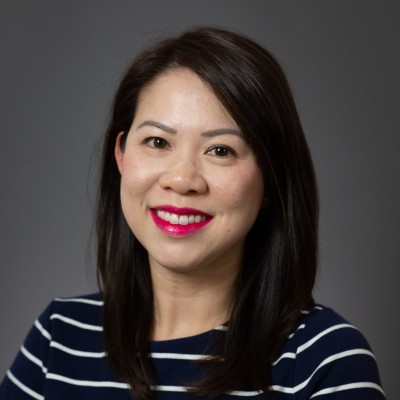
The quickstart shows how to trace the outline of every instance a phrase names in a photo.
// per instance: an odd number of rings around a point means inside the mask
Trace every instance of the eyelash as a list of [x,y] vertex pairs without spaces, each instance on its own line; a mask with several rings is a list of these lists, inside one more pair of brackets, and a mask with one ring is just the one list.
[[[209,148],[206,152],[206,154],[209,154],[219,158],[225,158],[238,155],[231,147],[224,145],[216,145]],[[144,140],[145,145],[146,144],[151,148],[164,150],[165,149],[170,149],[171,147],[168,142],[164,139],[160,137],[149,137]],[[225,154],[223,155],[219,154],[219,155],[214,152],[222,150]]]

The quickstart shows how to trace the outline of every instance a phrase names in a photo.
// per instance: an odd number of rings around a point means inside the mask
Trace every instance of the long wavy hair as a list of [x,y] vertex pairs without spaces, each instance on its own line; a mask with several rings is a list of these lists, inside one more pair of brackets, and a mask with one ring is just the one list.
[[302,309],[309,307],[313,303],[312,292],[316,274],[317,256],[318,199],[313,165],[293,98],[286,78],[279,64],[269,52],[249,38],[230,31],[203,26],[157,43],[139,55],[125,73],[114,98],[111,117],[104,141],[96,223],[98,276],[104,303],[103,313],[104,339],[109,362],[123,380],[129,383],[136,399],[151,399],[151,385],[155,384],[151,362],[148,356],[150,334],[153,322],[153,293],[147,252],[134,236],[122,213],[120,198],[120,175],[113,155],[118,132],[128,132],[134,119],[139,95],[143,88],[161,74],[177,68],[187,68],[197,74],[216,96],[238,125],[247,143],[254,153],[263,175],[268,204],[262,208],[246,239],[244,259],[237,285],[225,340],[213,349],[222,360],[215,369],[210,362],[203,380],[190,384],[195,394],[211,397],[239,388],[246,383],[251,383],[255,389],[269,390],[270,378],[268,371],[281,350]]

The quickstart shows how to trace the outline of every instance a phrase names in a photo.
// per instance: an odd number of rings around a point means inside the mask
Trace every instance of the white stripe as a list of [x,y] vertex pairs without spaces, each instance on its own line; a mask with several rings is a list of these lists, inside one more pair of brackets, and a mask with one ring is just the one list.
[[128,389],[130,386],[124,383],[109,381],[98,381],[78,380],[70,378],[60,375],[52,373],[48,373],[46,376],[47,379],[50,379],[59,381],[78,386],[101,387],[110,387],[124,389]]
[[290,339],[296,334],[298,330],[304,329],[306,325],[305,324],[301,324],[296,330],[296,331],[292,333],[287,337]]
[[272,389],[280,392],[294,394],[306,387],[309,382],[319,369],[325,365],[339,359],[355,355],[366,355],[370,356],[374,358],[374,356],[369,350],[363,349],[354,349],[335,354],[323,360],[306,380],[294,387],[286,387],[275,385],[272,386]]
[[383,390],[380,386],[375,383],[369,382],[356,382],[358,383],[354,383],[342,385],[334,387],[327,388],[319,391],[313,394],[310,398],[313,398],[317,396],[327,394],[334,393],[340,391],[355,389],[364,388],[370,388],[375,389],[382,393],[385,397],[385,394]]
[[325,365],[337,360],[343,358],[355,355],[368,355],[374,358],[375,358],[373,354],[368,350],[364,349],[352,349],[354,350],[349,350],[339,353],[333,355],[325,359],[320,363],[307,380],[298,385],[294,388],[295,392],[296,392],[304,388],[309,382],[319,369]]
[[320,365],[321,366],[336,360],[342,358],[354,355],[367,355],[375,359],[375,358],[374,354],[370,351],[366,349],[353,349],[345,351],[338,353],[326,358]]
[[[278,362],[285,358],[289,358],[293,360],[296,358],[297,354],[301,353],[302,350],[296,352],[298,353],[293,353],[287,352],[289,353],[284,353],[271,365],[275,365],[279,363]],[[371,357],[375,358],[375,357],[370,351],[366,350],[364,350],[368,353],[365,353],[371,356]],[[299,349],[301,347],[300,345]],[[359,354],[361,353],[356,353]]]
[[149,353],[149,354],[151,358],[160,359],[167,359],[188,360],[205,360],[210,359],[213,357],[209,355],[184,354],[178,353]]
[[152,385],[151,388],[153,390],[157,391],[176,392],[187,392],[189,388],[187,388],[180,386],[174,386],[156,385],[157,386]]
[[296,353],[288,352],[287,353],[283,353],[272,365],[274,366],[280,362],[281,360],[286,358],[291,359],[296,359]]
[[272,385],[271,388],[272,390],[277,391],[284,393],[293,394],[295,393],[295,388],[279,386],[280,385]]
[[245,397],[254,396],[255,396],[259,395],[263,393],[263,391],[233,391],[225,393],[228,395],[241,396]]
[[[192,389],[188,387],[176,386],[158,385],[156,386],[151,386],[151,389],[155,391],[172,392],[186,392]],[[233,391],[225,393],[228,395],[241,396],[246,397],[260,395],[258,394],[264,393],[261,391]]]
[[88,304],[92,305],[101,306],[103,305],[103,301],[94,300],[82,298],[56,298],[53,300],[60,302],[76,302]]
[[18,387],[27,394],[36,399],[40,400],[44,400],[44,396],[43,396],[36,392],[31,389],[18,380],[11,372],[12,371],[7,371],[7,375],[10,380]]
[[[349,324],[340,324],[329,328],[320,333],[316,336],[311,339],[307,342],[297,348],[297,353],[288,352],[281,355],[272,365],[275,365],[280,361],[285,358],[294,359],[296,358],[296,354],[300,353],[309,347],[317,341],[322,337],[331,332],[338,329],[345,328],[349,328],[358,329],[353,326]],[[303,324],[298,327],[296,331],[290,335],[289,334],[289,338],[291,338],[295,335],[298,330],[303,329],[307,325]]]
[[319,306],[315,306],[310,310],[302,310],[299,312],[305,315],[308,315],[311,311],[316,310],[323,310],[323,307]]
[[83,323],[79,321],[63,316],[59,314],[52,314],[50,317],[51,321],[53,319],[58,319],[64,322],[77,327],[88,330],[98,331],[102,331],[104,329],[100,326]]
[[49,332],[43,328],[43,327],[39,321],[40,320],[36,320],[34,324],[39,331],[40,331],[43,336],[49,340],[51,340],[51,336]]
[[312,345],[322,337],[336,330],[345,328],[349,328],[356,329],[353,325],[347,324],[339,324],[331,327],[321,332],[317,335],[311,339],[309,341],[298,347],[297,351],[297,355],[303,351],[308,348]]
[[106,356],[106,352],[92,352],[82,351],[70,348],[63,345],[57,342],[52,341],[51,343],[50,341],[50,347],[56,348],[64,352],[75,356],[93,358],[102,358]]
[[21,347],[21,351],[24,356],[32,362],[41,368],[44,373],[47,373],[47,368],[45,367],[44,366],[42,361],[32,354],[22,345]]

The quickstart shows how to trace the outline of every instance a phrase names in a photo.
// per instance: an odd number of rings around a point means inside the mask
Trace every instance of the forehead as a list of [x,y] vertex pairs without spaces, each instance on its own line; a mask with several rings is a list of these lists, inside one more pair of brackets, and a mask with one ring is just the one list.
[[185,68],[176,68],[165,72],[155,78],[142,89],[139,94],[136,112],[137,117],[157,117],[171,119],[189,120],[206,123],[226,124],[237,127],[236,123],[209,87],[201,80],[199,76],[189,69]]

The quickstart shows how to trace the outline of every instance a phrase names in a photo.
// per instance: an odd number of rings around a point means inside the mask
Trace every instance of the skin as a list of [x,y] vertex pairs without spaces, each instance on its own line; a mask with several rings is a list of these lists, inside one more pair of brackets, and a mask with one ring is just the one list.
[[[123,212],[132,231],[148,252],[155,299],[155,322],[153,339],[162,340],[188,336],[208,330],[226,321],[234,295],[234,288],[242,260],[245,237],[253,224],[261,207],[264,194],[263,177],[254,155],[244,140],[237,125],[215,96],[193,72],[187,69],[176,69],[158,77],[141,91],[134,120],[128,134],[124,150],[120,146],[121,132],[116,142],[115,155],[121,176],[121,200]],[[175,236],[161,231],[151,217],[150,209],[162,205],[194,208],[212,216],[211,222],[199,230],[183,236]]]

